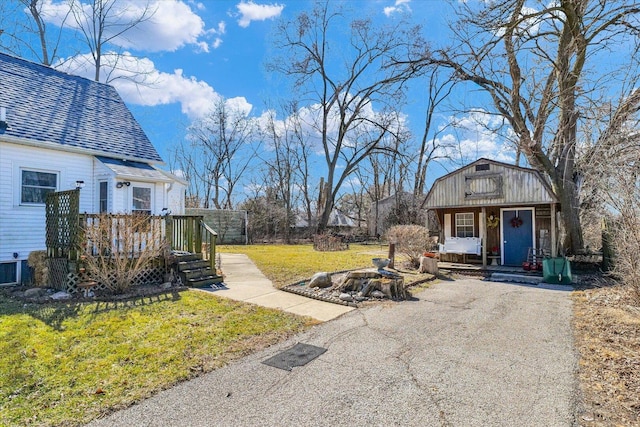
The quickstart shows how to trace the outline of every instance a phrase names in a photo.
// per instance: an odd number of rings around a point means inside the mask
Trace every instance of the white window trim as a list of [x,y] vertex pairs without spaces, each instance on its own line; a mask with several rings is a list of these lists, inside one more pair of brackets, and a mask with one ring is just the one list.
[[18,189],[16,197],[19,206],[45,206],[45,202],[40,203],[26,202],[22,202],[23,173],[24,172],[38,172],[52,174],[56,175],[56,186],[54,191],[59,191],[60,185],[61,176],[59,171],[43,169],[26,167],[20,167],[19,170],[17,180],[18,178],[18,185],[15,187]]
[[129,212],[135,212],[134,207],[133,198],[134,188],[148,188],[150,191],[150,207],[149,211],[152,216],[154,214],[154,210],[155,184],[139,183],[132,182],[130,186],[130,190],[128,196]]
[[97,205],[96,212],[101,213],[101,195],[100,193],[102,184],[105,183],[106,187],[106,213],[110,212],[111,208],[111,190],[109,180],[105,179],[100,179],[97,183]]
[[[456,237],[474,237],[475,231],[475,216],[473,212],[461,212],[455,214],[455,233]],[[467,228],[470,226],[471,228],[471,236],[460,236],[458,232],[458,228],[461,227]],[[471,224],[459,225],[459,220],[463,215],[467,216],[470,215],[471,217]]]

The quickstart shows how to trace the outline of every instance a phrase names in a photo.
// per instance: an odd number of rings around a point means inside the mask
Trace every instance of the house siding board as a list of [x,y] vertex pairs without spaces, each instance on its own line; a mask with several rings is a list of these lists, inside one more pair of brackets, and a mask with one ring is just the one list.
[[[12,144],[0,143],[0,175],[0,262],[14,260],[13,253],[18,253],[18,260],[25,260],[31,251],[45,249],[45,206],[20,205],[21,169],[31,169],[49,171],[58,173],[58,191],[67,190],[75,188],[75,180],[82,179],[92,176],[92,156],[87,156]],[[85,182],[85,188],[80,191],[80,211],[92,211],[93,201],[93,194],[90,183]]]
[[[442,208],[446,207],[483,206],[491,205],[498,206],[549,204],[555,201],[547,186],[543,184],[539,174],[534,170],[509,166],[496,163],[492,163],[490,171],[481,173],[475,172],[475,164],[459,170],[436,181],[433,186],[429,195],[425,206],[429,208],[434,207]],[[502,190],[501,197],[494,196],[469,198],[464,195],[468,189],[467,180],[471,177],[480,177],[484,175],[500,175],[502,180]],[[474,190],[480,193],[490,191],[486,181],[477,180]]]
[[2,106],[7,107],[7,121],[11,127],[4,133],[8,136],[27,140],[45,142],[111,154],[115,156],[145,160],[153,162],[162,162],[161,158],[135,119],[113,87],[84,78],[66,74],[45,66],[0,53],[0,87],[2,87]]
[[175,215],[185,215],[185,199],[186,185],[175,181],[167,193],[168,200],[167,201],[167,206],[171,213]]

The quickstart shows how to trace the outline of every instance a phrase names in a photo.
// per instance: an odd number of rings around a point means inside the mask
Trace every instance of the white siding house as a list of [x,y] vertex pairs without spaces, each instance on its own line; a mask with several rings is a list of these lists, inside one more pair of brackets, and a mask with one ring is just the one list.
[[138,210],[157,215],[168,213],[183,214],[186,182],[175,176],[156,167],[163,161],[141,128],[113,87],[76,76],[68,75],[47,67],[0,53],[0,173],[0,285],[18,283],[27,279],[28,271],[26,260],[30,252],[45,249],[45,196],[51,192],[80,188],[80,211],[90,213],[106,212],[127,213]]

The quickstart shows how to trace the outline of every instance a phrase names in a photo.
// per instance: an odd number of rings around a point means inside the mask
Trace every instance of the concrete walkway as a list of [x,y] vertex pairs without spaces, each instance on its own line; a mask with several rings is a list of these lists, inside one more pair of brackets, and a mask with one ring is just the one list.
[[354,308],[317,300],[294,294],[276,289],[273,285],[246,255],[238,254],[220,253],[221,265],[224,276],[225,288],[212,291],[215,295],[236,300],[255,304],[266,307],[278,309],[298,315],[308,316],[321,321],[327,321],[338,317],[345,313],[354,310]]

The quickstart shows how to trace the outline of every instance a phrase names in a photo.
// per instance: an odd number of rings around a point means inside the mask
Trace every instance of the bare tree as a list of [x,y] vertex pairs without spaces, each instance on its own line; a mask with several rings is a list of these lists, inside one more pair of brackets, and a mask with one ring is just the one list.
[[[291,225],[288,219],[288,214],[285,209],[282,200],[279,199],[279,190],[273,180],[269,181],[268,176],[260,178],[255,174],[252,183],[248,186],[251,190],[245,199],[239,204],[239,208],[248,212],[249,219],[248,230],[248,234],[250,242],[261,241],[274,241],[287,233]],[[267,174],[272,171],[267,170]]]
[[[100,82],[102,61],[105,54],[104,47],[119,37],[123,37],[129,31],[152,18],[155,10],[151,8],[148,1],[141,5],[130,5],[123,8],[124,2],[120,0],[92,0],[86,5],[80,0],[67,0],[76,25],[90,51],[95,69],[94,80]],[[119,54],[116,58],[112,58],[110,66],[116,68]]]
[[[637,20],[640,9],[637,2],[625,2],[586,0],[564,0],[553,2],[538,1],[532,4],[523,0],[512,0],[500,2],[459,2],[458,20],[451,28],[458,44],[439,51],[424,62],[449,67],[460,81],[470,82],[484,90],[493,104],[494,112],[505,118],[517,136],[519,148],[531,166],[548,176],[560,201],[565,234],[564,247],[573,253],[583,247],[582,229],[579,219],[579,177],[576,173],[576,148],[579,141],[579,129],[584,117],[580,113],[606,102],[606,96],[621,90],[616,71],[625,68],[624,64],[606,74],[598,73],[599,60],[609,60],[608,51],[618,49],[625,38],[638,36]],[[618,51],[617,58],[626,56]]]
[[[58,49],[61,45],[63,33],[62,29],[70,15],[70,11],[62,18],[61,25],[53,32],[49,31],[44,10],[45,0],[6,0],[0,3],[0,48],[22,57],[25,50],[32,52],[42,64],[49,66],[58,58]],[[22,17],[25,19],[14,19]]]
[[170,154],[169,166],[172,172],[180,174],[188,183],[185,200],[185,207],[190,208],[209,208],[209,202],[211,199],[212,183],[208,176],[202,176],[200,170],[210,170],[212,161],[211,156],[207,156],[208,152],[201,146],[183,140],[182,142],[170,148],[171,156]]
[[427,102],[424,125],[415,166],[415,177],[413,185],[413,196],[416,201],[425,191],[427,172],[429,165],[433,160],[437,160],[447,155],[442,152],[438,139],[438,135],[443,131],[434,128],[433,124],[434,116],[443,102],[450,94],[454,85],[453,78],[450,76],[443,77],[442,70],[438,67],[433,67],[428,75],[427,98]]
[[179,161],[186,165],[191,165],[189,170],[193,173],[195,178],[202,181],[203,185],[204,207],[209,207],[209,199],[217,209],[234,209],[234,193],[240,180],[249,169],[256,154],[253,144],[253,139],[256,130],[254,121],[244,112],[229,107],[224,99],[220,99],[207,116],[194,122],[188,129],[187,139],[191,145],[191,150],[182,151],[187,157]]
[[[310,104],[310,115],[314,118],[308,122],[315,130],[324,154],[327,176],[324,185],[317,231],[323,231],[326,227],[337,196],[344,182],[354,171],[360,162],[367,158],[391,132],[396,117],[389,113],[397,108],[404,94],[403,90],[408,79],[417,75],[420,70],[412,64],[419,57],[424,56],[426,48],[418,27],[410,27],[403,21],[392,27],[376,28],[370,20],[363,19],[346,22],[341,12],[330,10],[330,2],[318,3],[310,13],[302,12],[293,20],[280,25],[276,47],[283,53],[270,64],[270,68],[294,79],[294,84]],[[351,31],[346,37],[350,42],[348,48],[332,49],[331,36],[343,37],[341,30],[346,27]]]
[[[637,254],[640,249],[640,137],[639,127],[640,123],[638,106],[632,107],[636,102],[632,97],[640,95],[638,88],[634,94],[621,102],[627,108],[618,108],[609,121],[601,135],[604,139],[600,138],[586,148],[586,152],[578,166],[580,170],[587,173],[584,181],[585,195],[582,200],[584,214],[593,216],[592,211],[599,215],[600,219],[605,218],[603,253],[605,260],[605,268],[610,268],[615,276],[631,291],[631,298],[635,304],[640,304],[640,271],[637,267]],[[597,221],[598,229],[602,232],[601,221]]]
[[290,240],[290,228],[295,220],[295,196],[297,160],[299,147],[298,140],[295,136],[296,129],[290,127],[290,121],[277,122],[274,111],[270,110],[261,130],[264,142],[272,149],[260,157],[267,169],[265,176],[266,182],[270,182],[274,193],[273,199],[281,206],[285,216],[281,222],[286,225],[281,228],[282,236],[287,244]]

